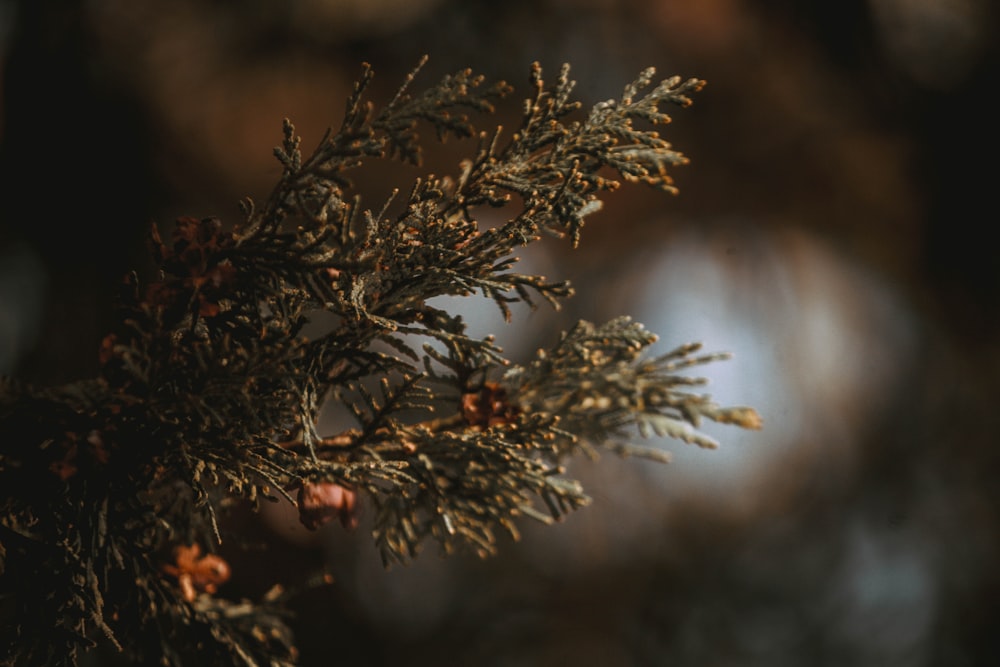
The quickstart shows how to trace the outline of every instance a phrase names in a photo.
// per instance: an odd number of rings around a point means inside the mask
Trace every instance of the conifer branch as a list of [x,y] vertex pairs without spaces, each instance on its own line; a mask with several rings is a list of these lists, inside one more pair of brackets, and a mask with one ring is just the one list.
[[[293,665],[296,652],[281,610],[281,589],[255,602],[223,597],[230,566],[215,553],[229,505],[283,499],[297,505],[303,523],[311,529],[334,519],[353,529],[359,504],[374,507],[373,540],[387,563],[408,561],[431,541],[448,554],[465,548],[482,555],[494,554],[500,533],[517,538],[523,518],[552,522],[590,502],[580,483],[564,477],[567,457],[601,450],[665,460],[663,451],[634,445],[635,438],[656,433],[707,447],[716,444],[697,430],[703,418],[751,429],[762,425],[753,409],[721,407],[693,389],[704,383],[680,372],[723,358],[687,345],[661,357],[646,356],[655,336],[625,317],[598,326],[582,321],[526,366],[511,365],[491,338],[471,338],[462,318],[430,304],[436,296],[484,294],[510,319],[513,302],[558,304],[573,292],[569,284],[515,271],[517,249],[550,233],[579,243],[584,221],[623,180],[674,192],[669,170],[687,161],[652,129],[669,121],[663,105],[686,106],[703,81],[672,78],[653,86],[653,70],[644,71],[620,96],[581,115],[566,65],[550,86],[535,63],[520,127],[508,137],[500,128],[480,131],[474,123],[512,91],[464,69],[420,93],[410,93],[419,66],[381,110],[366,99],[374,72],[366,65],[347,103],[343,120],[306,156],[290,120],[275,151],[283,173],[263,204],[241,201],[244,220],[230,229],[217,219],[179,218],[167,240],[154,225],[149,241],[161,274],[144,284],[134,273],[122,283],[119,324],[100,344],[100,377],[55,388],[33,388],[6,378],[0,384],[0,575],[3,618],[0,659],[26,664],[76,664],[81,651],[101,641],[139,661],[161,658],[165,664]],[[349,179],[352,172],[384,159],[420,164],[422,126],[438,138],[478,138],[478,149],[454,177],[425,176],[371,209]],[[357,423],[339,433],[320,433],[318,414],[328,400],[344,405]],[[483,206],[501,209],[506,221],[489,227],[478,219]],[[309,340],[303,328],[321,312],[331,325]]]

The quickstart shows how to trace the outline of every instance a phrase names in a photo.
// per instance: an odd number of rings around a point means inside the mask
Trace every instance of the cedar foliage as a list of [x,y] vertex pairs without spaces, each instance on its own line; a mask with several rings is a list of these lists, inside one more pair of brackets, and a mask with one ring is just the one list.
[[[149,238],[160,273],[146,282],[133,273],[122,282],[119,326],[101,342],[99,377],[53,388],[32,388],[7,377],[0,385],[0,608],[4,628],[0,652],[7,664],[75,665],[82,649],[107,641],[136,661],[180,664],[287,665],[295,662],[294,642],[285,624],[280,584],[259,601],[231,601],[216,593],[229,574],[228,564],[211,552],[221,542],[219,523],[235,503],[289,500],[310,528],[338,518],[350,528],[359,502],[373,512],[373,539],[386,564],[409,561],[427,541],[447,553],[466,548],[484,556],[494,553],[500,531],[516,537],[522,517],[550,522],[590,502],[580,484],[564,475],[566,458],[605,450],[665,460],[666,453],[631,442],[653,432],[711,448],[716,443],[697,430],[702,418],[759,429],[761,420],[751,408],[722,408],[696,389],[705,381],[682,372],[720,358],[689,344],[657,358],[646,353],[656,337],[625,316],[601,325],[580,322],[525,366],[511,364],[491,339],[471,338],[461,317],[430,304],[435,297],[485,294],[510,320],[512,303],[546,301],[556,306],[573,292],[569,284],[517,272],[516,250],[549,234],[578,244],[587,217],[623,180],[674,193],[669,169],[687,162],[654,129],[670,121],[662,106],[686,107],[704,82],[673,77],[654,85],[654,70],[645,70],[621,95],[582,113],[565,65],[550,86],[535,63],[519,129],[477,131],[471,117],[489,113],[512,89],[461,70],[418,94],[409,91],[415,71],[381,109],[365,99],[373,73],[366,65],[347,103],[343,120],[306,156],[290,121],[275,155],[284,167],[279,181],[264,202],[242,201],[243,220],[227,229],[218,219],[180,218],[166,241],[154,224]],[[420,125],[431,128],[438,140],[472,137],[479,145],[455,177],[424,176],[403,194],[369,209],[351,184],[350,173],[380,159],[421,164]],[[357,426],[341,433],[321,434],[317,428],[320,408],[329,400],[347,406]],[[320,313],[333,322],[324,333],[307,339],[302,329]],[[505,222],[488,227],[477,219],[484,207],[502,209]]]

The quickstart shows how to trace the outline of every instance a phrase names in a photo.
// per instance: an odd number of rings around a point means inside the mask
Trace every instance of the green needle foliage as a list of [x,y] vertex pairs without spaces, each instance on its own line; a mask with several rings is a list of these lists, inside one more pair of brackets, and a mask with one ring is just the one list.
[[[652,129],[669,121],[663,105],[686,106],[703,81],[672,78],[655,85],[650,68],[621,94],[582,115],[566,66],[549,86],[536,63],[520,126],[514,133],[476,131],[469,116],[488,113],[511,89],[462,71],[419,94],[410,94],[411,75],[390,103],[378,110],[365,96],[373,75],[366,66],[348,101],[343,121],[306,157],[290,121],[275,154],[285,169],[264,203],[242,202],[244,219],[228,229],[215,219],[180,218],[167,241],[153,228],[150,241],[161,274],[146,283],[133,274],[122,283],[120,325],[102,341],[100,377],[55,388],[33,388],[7,378],[0,386],[0,608],[3,624],[0,652],[7,663],[74,666],[81,649],[106,641],[138,661],[168,664],[293,665],[296,652],[283,618],[280,586],[259,601],[230,601],[214,593],[228,575],[228,564],[214,554],[225,510],[236,503],[287,500],[298,505],[303,522],[313,528],[335,517],[352,527],[358,503],[372,510],[374,540],[386,563],[409,561],[429,541],[449,553],[466,547],[484,556],[495,552],[499,532],[517,537],[522,516],[550,522],[590,502],[579,483],[563,476],[566,458],[603,449],[664,459],[661,451],[630,444],[636,435],[665,434],[707,447],[715,443],[696,430],[702,418],[759,429],[760,419],[750,408],[721,408],[693,389],[703,382],[679,373],[720,356],[698,356],[694,344],[653,359],[644,353],[656,337],[626,317],[599,326],[581,322],[525,367],[510,364],[492,340],[472,338],[461,318],[431,304],[436,296],[480,293],[492,299],[509,320],[511,303],[558,302],[572,293],[569,284],[517,272],[515,251],[548,233],[578,243],[585,219],[622,180],[673,192],[668,170],[687,161]],[[365,206],[350,182],[351,171],[385,158],[420,164],[419,125],[429,126],[439,138],[478,138],[478,147],[453,178],[428,175],[373,209]],[[329,400],[347,406],[357,425],[338,434],[318,432],[319,410]],[[302,329],[319,315],[332,322],[325,333],[307,339]],[[487,227],[477,218],[486,207],[501,209],[506,222]]]

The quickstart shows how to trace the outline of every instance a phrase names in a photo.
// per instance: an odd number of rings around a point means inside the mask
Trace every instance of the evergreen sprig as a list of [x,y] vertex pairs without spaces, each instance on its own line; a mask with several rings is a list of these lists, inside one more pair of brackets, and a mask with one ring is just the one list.
[[[416,70],[381,110],[365,98],[374,73],[366,66],[348,101],[340,128],[329,131],[307,157],[289,120],[275,155],[284,167],[279,181],[262,205],[242,201],[243,221],[229,230],[214,218],[180,218],[166,241],[154,225],[149,238],[161,274],[146,284],[133,274],[122,283],[120,325],[101,342],[99,378],[42,390],[5,379],[0,386],[0,587],[4,629],[0,655],[16,664],[75,665],[80,650],[104,640],[135,658],[179,665],[212,654],[212,664],[293,664],[296,652],[282,617],[280,588],[259,601],[229,601],[215,593],[229,575],[229,564],[215,554],[227,508],[235,502],[287,501],[297,505],[303,523],[312,529],[334,518],[353,528],[361,502],[373,507],[373,538],[386,563],[410,560],[428,540],[450,553],[467,547],[482,555],[495,553],[498,532],[516,537],[523,516],[549,522],[590,502],[579,483],[564,476],[568,456],[605,449],[665,459],[663,451],[630,444],[636,435],[661,434],[709,447],[716,443],[696,430],[702,418],[758,429],[761,419],[750,408],[724,408],[690,389],[704,382],[678,373],[723,355],[698,355],[695,344],[652,359],[644,355],[656,337],[626,317],[598,326],[581,322],[526,366],[512,366],[491,338],[471,338],[461,317],[431,304],[436,296],[480,293],[493,300],[509,320],[511,303],[558,302],[573,293],[568,283],[517,272],[515,251],[546,233],[579,241],[585,217],[600,208],[601,196],[629,180],[673,193],[668,169],[687,161],[652,129],[669,121],[661,105],[687,106],[703,81],[672,78],[652,87],[652,68],[628,85],[619,99],[600,103],[581,119],[566,65],[550,87],[535,63],[520,128],[511,134],[476,131],[470,116],[489,112],[511,89],[462,70],[417,95],[409,92]],[[427,175],[374,209],[366,207],[350,180],[351,171],[388,158],[420,165],[419,126],[430,126],[438,139],[477,137],[478,147],[455,178]],[[337,434],[319,433],[319,411],[329,401],[342,403],[357,424]],[[481,223],[481,208],[499,208],[510,216],[494,227]],[[308,339],[303,328],[323,315],[327,330]]]

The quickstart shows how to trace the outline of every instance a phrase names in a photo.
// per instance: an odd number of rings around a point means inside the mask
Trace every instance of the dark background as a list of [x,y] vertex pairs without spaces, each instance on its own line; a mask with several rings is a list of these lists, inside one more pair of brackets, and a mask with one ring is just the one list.
[[[521,543],[504,543],[497,559],[439,558],[431,547],[413,566],[383,571],[364,532],[305,535],[280,512],[234,521],[232,527],[272,545],[267,551],[230,550],[236,576],[222,595],[257,595],[276,580],[298,585],[323,566],[337,582],[294,599],[303,664],[378,665],[992,665],[1000,661],[997,464],[998,264],[990,227],[995,226],[996,10],[987,0],[873,0],[869,2],[532,0],[501,3],[457,0],[132,2],[121,0],[0,0],[0,370],[45,386],[95,374],[98,344],[113,316],[110,296],[126,270],[149,270],[143,240],[151,220],[166,228],[177,215],[236,217],[240,197],[263,198],[280,172],[269,151],[280,141],[281,118],[292,117],[309,148],[338,117],[363,60],[377,71],[373,99],[385,101],[423,53],[432,57],[416,86],[466,66],[516,86],[495,121],[514,128],[531,61],[539,61],[552,78],[567,61],[586,105],[615,96],[642,68],[707,79],[708,87],[662,131],[693,163],[675,171],[679,198],[626,188],[589,222],[577,251],[554,242],[530,257],[550,275],[571,277],[579,293],[559,314],[537,312],[504,332],[513,353],[549,344],[554,327],[635,312],[671,345],[706,336],[713,349],[734,349],[737,359],[705,370],[724,401],[758,406],[766,429],[749,437],[720,429],[715,453],[669,444],[679,460],[663,469],[606,458],[574,468],[596,499],[594,505],[555,528],[528,528]],[[415,171],[389,170],[358,179],[374,208],[393,186],[406,188]],[[451,145],[427,155],[428,170],[454,173],[465,146]]]

